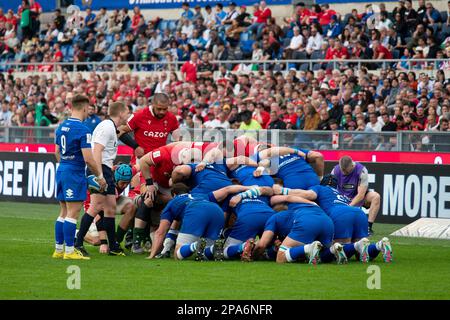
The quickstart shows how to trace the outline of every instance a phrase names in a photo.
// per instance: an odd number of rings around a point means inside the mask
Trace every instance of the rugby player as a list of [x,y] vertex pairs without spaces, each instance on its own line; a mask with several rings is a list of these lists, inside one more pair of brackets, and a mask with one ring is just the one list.
[[90,178],[90,185],[97,188],[101,193],[106,187],[106,181],[103,176],[100,163],[95,161],[91,147],[91,135],[90,130],[81,123],[86,119],[89,105],[89,99],[81,95],[75,95],[72,100],[71,117],[66,120],[57,128],[55,136],[55,155],[57,160],[60,164],[57,170],[56,177],[57,199],[60,204],[60,214],[55,224],[55,250],[53,254],[53,258],[58,258],[80,260],[85,260],[90,259],[74,248],[74,242],[76,230],[77,220],[84,201],[86,197],[87,187],[87,182],[85,170],[86,164],[94,176]]
[[[279,194],[286,194],[297,195],[316,202],[330,217],[333,221],[335,230],[334,237],[334,242],[344,244],[343,248],[344,252],[335,252],[336,246],[330,248],[332,253],[338,258],[338,263],[346,263],[348,258],[354,254],[355,250],[359,253],[361,262],[368,263],[370,259],[374,259],[382,251],[384,261],[388,263],[392,261],[392,247],[387,236],[375,244],[371,244],[367,238],[368,234],[367,222],[367,218],[364,212],[360,209],[349,205],[350,199],[340,193],[337,189],[337,179],[332,175],[326,175],[322,180],[320,185],[312,187],[308,190],[293,189],[274,187],[274,193]],[[323,255],[321,257],[322,261],[329,261],[331,255],[327,256]]]
[[320,262],[320,252],[323,247],[328,248],[332,245],[334,229],[333,222],[319,206],[315,203],[299,196],[281,195],[271,197],[272,206],[279,203],[287,202],[289,210],[293,210],[294,219],[292,227],[289,233],[283,241],[278,251],[276,259],[277,263],[294,262],[300,259],[308,258],[310,264],[316,264]]

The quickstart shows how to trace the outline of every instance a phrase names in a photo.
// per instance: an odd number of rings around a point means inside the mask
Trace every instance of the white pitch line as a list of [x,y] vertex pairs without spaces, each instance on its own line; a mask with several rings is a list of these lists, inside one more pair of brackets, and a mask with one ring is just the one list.
[[[25,216],[27,217],[16,215],[17,216],[4,215],[0,215],[0,219],[3,218],[21,219],[31,220],[48,221],[52,221],[52,220],[48,218],[43,218],[35,217]],[[56,221],[56,218],[55,219]]]
[[29,239],[13,238],[0,238],[0,241],[10,241],[25,242],[36,243],[34,242],[47,243],[51,243],[54,241],[47,239],[37,238],[33,239]]

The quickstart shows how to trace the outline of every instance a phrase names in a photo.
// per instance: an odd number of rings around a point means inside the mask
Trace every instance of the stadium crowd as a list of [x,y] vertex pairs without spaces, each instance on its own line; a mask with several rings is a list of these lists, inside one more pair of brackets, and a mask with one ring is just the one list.
[[[182,5],[183,10],[178,19],[166,20],[156,17],[146,19],[137,5],[130,13],[126,8],[109,12],[104,8],[95,14],[89,7],[85,12],[75,12],[65,17],[59,9],[55,10],[52,22],[42,25],[39,19],[42,9],[36,0],[24,0],[16,13],[10,10],[5,14],[0,7],[0,61],[33,62],[37,66],[29,66],[28,70],[50,71],[54,69],[50,62],[93,61],[100,62],[121,61],[188,61],[192,52],[198,52],[200,56],[205,52],[212,53],[212,59],[219,60],[249,59],[253,60],[290,59],[325,59],[329,60],[355,58],[376,60],[398,58],[405,60],[395,66],[401,70],[409,68],[421,69],[430,65],[422,62],[410,63],[409,58],[433,58],[444,59],[450,56],[449,25],[449,12],[436,10],[431,2],[419,1],[419,6],[414,9],[411,0],[401,0],[392,12],[388,12],[382,2],[379,6],[367,5],[365,12],[338,13],[327,4],[313,5],[308,8],[302,2],[296,5],[292,16],[276,19],[264,1],[257,3],[251,8],[232,2],[225,10],[221,3],[211,6],[190,8],[188,2]],[[165,65],[144,65],[138,69],[148,70],[165,69]],[[123,70],[134,66],[125,64]]]

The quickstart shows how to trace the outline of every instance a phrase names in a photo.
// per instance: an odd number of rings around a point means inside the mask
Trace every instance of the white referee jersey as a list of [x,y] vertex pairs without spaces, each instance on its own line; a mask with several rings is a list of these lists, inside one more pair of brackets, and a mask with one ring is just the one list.
[[118,144],[118,140],[116,130],[116,126],[112,120],[107,119],[98,124],[93,133],[92,138],[92,150],[96,142],[97,143],[103,145],[104,149],[102,153],[102,164],[107,166],[112,169],[113,163],[117,155]]

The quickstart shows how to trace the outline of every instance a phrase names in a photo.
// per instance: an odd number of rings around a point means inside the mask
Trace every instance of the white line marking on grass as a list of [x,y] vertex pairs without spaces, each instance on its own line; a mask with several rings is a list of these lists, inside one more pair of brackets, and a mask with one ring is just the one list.
[[0,219],[3,218],[21,219],[32,220],[49,221],[53,220],[50,218],[46,218],[32,217],[28,216],[12,215],[0,215]]
[[36,238],[32,239],[11,238],[0,238],[0,240],[1,242],[6,241],[26,242],[34,243],[38,242],[39,243],[53,243],[53,241],[49,239]]

